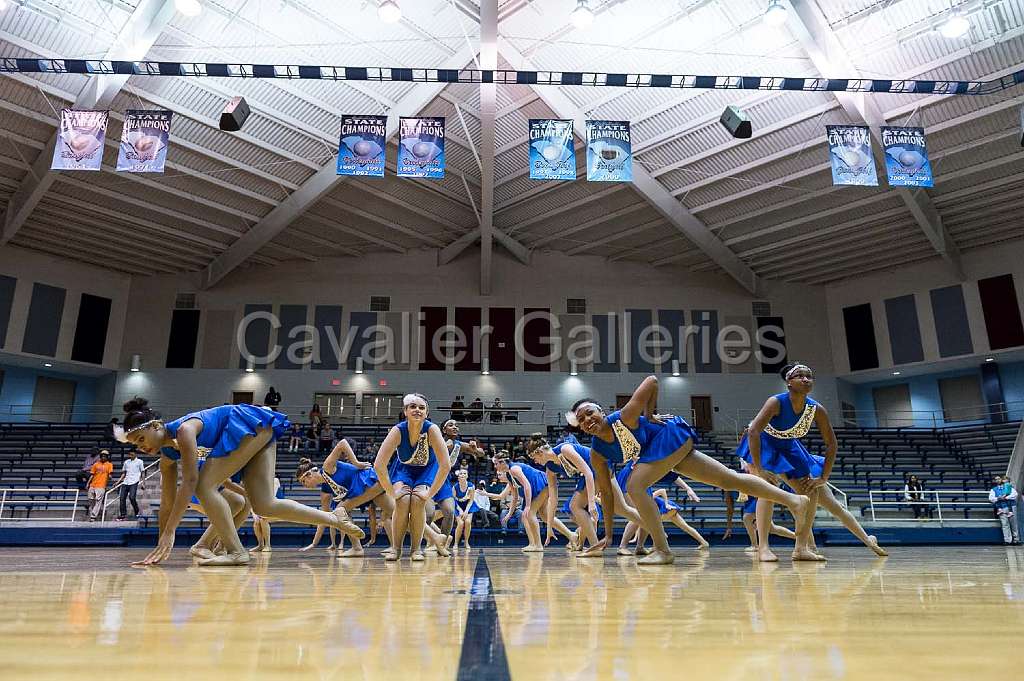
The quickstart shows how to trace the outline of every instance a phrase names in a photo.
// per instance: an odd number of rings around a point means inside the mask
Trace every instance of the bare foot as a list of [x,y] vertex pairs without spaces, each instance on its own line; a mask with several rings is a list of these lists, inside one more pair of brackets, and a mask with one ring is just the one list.
[[889,555],[887,551],[883,548],[879,546],[877,539],[874,535],[868,536],[869,542],[868,546],[877,556],[884,557]]
[[352,521],[347,511],[344,507],[339,505],[334,511],[333,514],[336,520],[335,526],[340,530],[347,535],[361,539],[365,537],[365,532]]
[[665,552],[657,550],[652,550],[649,554],[637,560],[637,565],[666,565],[674,563],[675,556],[670,552]]
[[544,550],[543,546],[538,546],[528,545],[522,549],[522,552],[527,553],[542,553]]
[[412,553],[411,557],[411,561],[416,562],[421,562],[425,561],[425,557],[422,551],[417,551]]
[[247,565],[250,561],[250,557],[248,552],[243,550],[241,553],[217,555],[206,559],[199,559],[199,564],[203,566],[234,566]]
[[812,551],[808,548],[802,548],[793,551],[792,558],[795,561],[811,561],[822,562],[827,560],[825,557]]
[[352,557],[364,557],[364,549],[357,549],[353,547],[339,554],[339,557],[347,558]]
[[753,546],[749,546],[744,549],[745,554],[746,553],[757,553],[757,547]]
[[758,550],[757,554],[759,562],[778,562],[778,557],[771,550],[766,548],[762,550]]
[[622,556],[633,556],[637,554],[633,549],[626,548],[621,546],[617,551],[617,555]]

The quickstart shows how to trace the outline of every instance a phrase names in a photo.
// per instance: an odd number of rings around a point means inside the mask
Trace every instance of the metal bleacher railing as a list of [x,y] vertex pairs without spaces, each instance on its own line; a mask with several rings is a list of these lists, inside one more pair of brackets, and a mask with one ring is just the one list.
[[[59,508],[70,507],[70,516],[67,520],[71,523],[75,521],[79,507],[80,489],[60,489],[33,487],[27,488],[0,488],[0,523],[8,521],[31,520],[30,513],[32,507],[37,506],[50,510],[55,506]],[[19,506],[26,510],[25,516],[18,518],[13,513]],[[10,511],[9,515],[4,515],[5,510]],[[58,493],[62,498],[54,498]],[[67,499],[67,495],[73,495],[71,499]]]
[[[897,507],[897,510],[913,508],[915,506],[936,510],[934,519],[929,511],[926,518],[917,518],[922,521],[936,521],[941,527],[955,516],[957,524],[965,522],[995,524],[991,504],[988,499],[989,492],[985,490],[926,490],[915,493],[922,495],[920,500],[912,501],[905,499],[903,490],[868,490],[872,523],[877,521],[877,513],[891,507]],[[978,517],[970,517],[971,510],[982,512]],[[969,496],[977,497],[977,501],[966,498]],[[943,502],[943,496],[950,498]]]

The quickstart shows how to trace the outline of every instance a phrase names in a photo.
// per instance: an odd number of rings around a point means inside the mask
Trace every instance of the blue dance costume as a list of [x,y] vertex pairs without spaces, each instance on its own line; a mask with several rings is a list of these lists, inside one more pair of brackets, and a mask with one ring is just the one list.
[[[450,477],[446,477],[438,491],[434,496],[433,500],[437,505],[449,499],[454,499],[453,487]],[[453,441],[453,451],[448,454],[450,460],[456,460],[462,445],[461,441]]]
[[695,446],[698,442],[697,432],[679,416],[672,416],[662,425],[648,421],[644,416],[638,417],[638,425],[636,429],[629,428],[621,419],[621,410],[617,410],[606,418],[614,433],[613,442],[608,442],[596,436],[592,437],[591,448],[606,458],[610,464],[620,464],[634,459],[642,463],[651,463],[667,458],[690,441]]
[[529,465],[516,463],[511,465],[509,478],[518,488],[520,486],[516,478],[511,475],[511,470],[518,468],[531,485],[532,498],[536,499],[543,490],[547,489],[548,485],[546,475],[541,471]]
[[360,497],[369,489],[378,483],[378,476],[373,469],[361,469],[353,464],[338,461],[335,472],[331,474],[321,471],[322,478],[321,491],[332,495],[332,507],[349,498],[354,499]]
[[[780,405],[780,413],[773,417],[760,435],[761,449],[761,469],[796,479],[820,476],[823,470],[824,457],[810,454],[799,439],[806,436],[813,424],[818,403],[808,396],[803,412],[798,416],[794,411],[787,391],[774,396]],[[748,463],[752,462],[747,435],[744,435],[737,449],[737,455]]]
[[582,472],[577,470],[572,464],[561,455],[561,451],[566,445],[570,446],[584,461],[593,475],[593,469],[590,459],[590,449],[580,444],[571,435],[569,439],[561,441],[551,447],[558,458],[557,462],[548,461],[545,465],[545,470],[570,478],[576,478],[575,492],[580,492],[586,490],[586,482]]
[[[221,406],[190,413],[178,419],[165,423],[164,427],[171,438],[176,438],[180,426],[187,421],[195,419],[202,421],[203,427],[197,438],[197,446],[200,464],[207,458],[214,458],[227,456],[237,449],[245,436],[256,436],[258,429],[271,427],[273,431],[271,441],[281,438],[285,435],[290,425],[286,415],[261,407],[246,404]],[[163,447],[160,452],[169,459],[180,460],[181,456],[179,451],[172,447]]]
[[[654,498],[659,510],[659,514],[663,515],[673,510],[678,510],[680,507],[673,502],[664,500],[659,497],[653,497],[653,494],[655,490],[653,486],[647,488],[646,493],[650,496]],[[626,485],[635,465],[635,461],[630,461],[618,471],[615,476],[616,481],[621,489],[625,490]],[[680,476],[673,474],[665,476],[662,480],[672,481]]]
[[[402,421],[395,426],[400,432],[400,441],[396,449],[398,462],[392,475],[392,484],[401,482],[412,488],[419,486],[431,487],[438,472],[438,455],[430,446],[428,440],[429,430],[433,424],[428,420],[424,420],[418,440],[415,444],[411,443],[409,437],[409,421]],[[446,451],[443,455],[448,456]]]
[[[457,481],[453,486],[454,496],[456,500],[456,504],[460,515],[479,512],[481,509],[476,503],[473,494],[475,487],[471,484],[467,483],[465,488],[461,487]],[[463,501],[462,497],[469,495],[468,500]]]

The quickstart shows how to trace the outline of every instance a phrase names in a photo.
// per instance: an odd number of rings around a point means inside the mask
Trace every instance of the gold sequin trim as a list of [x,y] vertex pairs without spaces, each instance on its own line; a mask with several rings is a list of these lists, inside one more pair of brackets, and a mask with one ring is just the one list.
[[765,426],[764,432],[770,436],[779,439],[797,439],[805,437],[809,431],[814,420],[816,409],[816,405],[806,404],[803,412],[797,422],[791,427],[784,431],[775,430],[770,424]]
[[347,495],[348,490],[340,485],[335,481],[325,472],[321,471],[321,475],[325,483],[331,488],[334,493],[333,501],[337,502],[341,502]]
[[411,458],[403,463],[407,465],[418,466],[425,466],[429,462],[430,450],[427,437],[429,432],[423,431],[420,436]]
[[641,451],[641,446],[627,426],[621,420],[620,419],[612,425],[613,431],[619,443],[623,456],[623,462],[627,461],[631,459],[637,459]]
[[559,464],[568,476],[573,477],[580,475],[580,471],[565,457],[560,453],[556,455]]

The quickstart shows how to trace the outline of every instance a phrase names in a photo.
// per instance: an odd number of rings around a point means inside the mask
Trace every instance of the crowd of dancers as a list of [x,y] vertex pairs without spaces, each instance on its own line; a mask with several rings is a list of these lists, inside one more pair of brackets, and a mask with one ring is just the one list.
[[[628,521],[616,553],[637,556],[640,565],[664,565],[674,562],[663,523],[673,523],[706,549],[709,543],[687,523],[659,484],[679,486],[692,500],[697,498],[684,477],[724,490],[731,523],[733,504],[743,503],[743,522],[758,560],[778,561],[768,542],[771,533],[794,539],[793,560],[824,561],[813,542],[812,525],[818,506],[828,511],[878,556],[887,554],[836,499],[828,486],[838,446],[826,409],[811,398],[813,371],[804,364],[790,364],[780,372],[787,390],[769,397],[744,434],[737,450],[740,470],[732,469],[698,450],[698,432],[678,416],[657,414],[658,380],[653,375],[643,380],[623,408],[609,413],[593,399],[578,400],[565,414],[575,434],[552,443],[539,433],[530,437],[527,452],[533,464],[514,461],[503,450],[491,459],[505,489],[486,495],[496,500],[511,497],[509,514],[522,502],[521,520],[529,541],[523,552],[543,552],[556,532],[566,538],[569,550],[582,559],[601,557],[612,546],[616,516]],[[380,526],[390,540],[382,558],[397,562],[408,552],[411,561],[424,561],[428,552],[445,558],[461,537],[468,548],[473,516],[479,509],[463,470],[452,483],[450,471],[462,452],[477,454],[473,444],[461,441],[458,424],[452,419],[440,426],[430,421],[427,398],[413,392],[403,397],[403,420],[391,428],[371,464],[359,461],[344,439],[321,464],[302,458],[295,475],[301,485],[322,492],[319,510],[284,497],[276,472],[276,443],[291,426],[283,413],[252,405],[227,405],[192,413],[166,422],[141,397],[126,402],[124,424],[116,432],[119,440],[151,455],[160,454],[161,492],[158,545],[140,564],[157,564],[170,556],[178,526],[187,508],[198,509],[210,519],[209,528],[190,551],[202,565],[245,565],[250,559],[237,531],[252,510],[259,549],[269,548],[269,522],[276,520],[318,526],[311,548],[319,542],[325,527],[353,544],[342,556],[364,556],[363,531],[349,516],[353,509],[368,508],[372,535]],[[574,479],[576,488],[562,509],[576,527],[572,530],[557,516],[558,479]],[[825,441],[824,457],[811,454],[800,441],[816,425]],[[787,506],[796,526],[791,530],[773,524],[775,503]],[[548,530],[542,538],[541,520]]]

